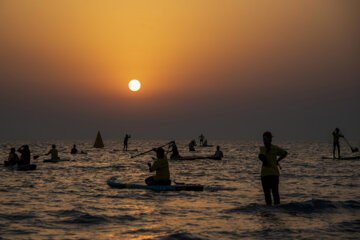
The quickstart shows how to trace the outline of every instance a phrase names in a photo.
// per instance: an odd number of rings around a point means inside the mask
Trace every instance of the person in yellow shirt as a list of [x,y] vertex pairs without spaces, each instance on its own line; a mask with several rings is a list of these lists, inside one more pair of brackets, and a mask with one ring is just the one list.
[[271,192],[274,200],[274,204],[280,204],[279,187],[279,177],[280,173],[278,167],[278,163],[287,156],[287,152],[281,148],[277,146],[272,144],[272,133],[267,131],[263,134],[263,138],[264,146],[260,148],[259,159],[262,161],[261,176],[262,187],[264,192],[265,199],[267,206],[272,204]]
[[149,185],[171,185],[170,174],[168,161],[163,148],[159,147],[161,148],[154,148],[153,150],[156,152],[157,158],[151,166],[151,163],[148,163],[150,173],[151,172],[156,171],[156,172],[155,176],[152,176],[145,179],[146,184]]
[[52,148],[46,155],[52,154],[51,155],[51,159],[59,159],[58,154],[58,150],[56,149],[56,145],[54,144],[53,143]]

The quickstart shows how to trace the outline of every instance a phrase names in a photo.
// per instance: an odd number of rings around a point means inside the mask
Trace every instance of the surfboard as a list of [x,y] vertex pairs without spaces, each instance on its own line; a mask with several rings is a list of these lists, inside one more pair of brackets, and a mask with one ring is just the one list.
[[145,185],[124,183],[118,182],[116,177],[113,177],[109,179],[108,178],[107,183],[110,187],[122,189],[148,189],[156,191],[203,191],[204,187],[202,185],[196,184],[186,184],[166,185]]
[[31,164],[27,165],[21,165],[13,168],[16,170],[21,171],[36,170],[37,165],[35,164]]
[[327,159],[342,160],[356,160],[360,159],[360,156],[356,156],[346,157],[336,158],[323,156],[322,159]]

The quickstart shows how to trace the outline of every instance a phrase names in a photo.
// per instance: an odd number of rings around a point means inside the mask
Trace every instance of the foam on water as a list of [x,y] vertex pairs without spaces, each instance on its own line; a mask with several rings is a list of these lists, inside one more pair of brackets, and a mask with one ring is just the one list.
[[[113,150],[121,148],[121,141],[105,141],[105,149],[91,149],[92,141],[53,141],[58,147],[61,158],[68,158],[72,161],[53,163],[43,163],[44,156],[31,161],[37,165],[37,170],[24,172],[14,171],[1,167],[0,182],[0,238],[5,239],[174,239],[236,239],[247,238],[258,239],[291,238],[333,239],[346,238],[358,238],[360,226],[359,160],[348,161],[324,160],[320,156],[330,156],[331,144],[324,142],[312,142],[291,141],[275,143],[288,150],[289,155],[282,163],[280,190],[282,204],[277,206],[265,206],[259,176],[260,162],[257,158],[260,142],[231,141],[214,141],[210,144],[221,145],[225,156],[224,160],[170,161],[171,178],[177,182],[206,185],[203,192],[156,192],[149,190],[111,189],[105,181],[114,175],[126,183],[144,184],[144,179],[149,175],[147,162],[152,161],[152,153],[136,158],[130,158],[131,154],[135,154],[162,144],[167,141],[151,140],[136,141],[132,140],[129,148],[137,148],[139,152],[131,153]],[[29,144],[33,155],[41,154],[47,151],[53,142],[8,142],[0,142],[0,158],[6,160],[10,146],[18,147],[25,143]],[[186,141],[179,141],[178,145],[181,155],[207,155],[214,152],[214,148],[198,148],[196,153],[187,153]],[[68,154],[73,143],[89,154],[74,155]],[[343,154],[351,155],[349,150]]]

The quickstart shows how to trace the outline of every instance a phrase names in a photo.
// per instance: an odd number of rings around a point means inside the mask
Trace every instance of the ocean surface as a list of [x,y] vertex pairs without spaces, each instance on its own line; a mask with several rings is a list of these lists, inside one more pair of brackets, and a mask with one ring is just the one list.
[[[273,142],[290,153],[281,163],[280,191],[281,205],[266,207],[260,181],[260,173],[261,163],[257,157],[261,142],[247,141],[209,141],[209,144],[220,145],[225,156],[223,160],[170,161],[171,178],[177,182],[193,184],[201,184],[205,186],[204,192],[158,192],[150,190],[122,189],[111,188],[105,183],[111,176],[116,176],[125,183],[133,183],[144,184],[144,179],[153,174],[148,172],[147,162],[152,161],[153,152],[133,159],[130,155],[164,144],[167,140],[129,140],[129,149],[139,149],[136,153],[122,152],[122,141],[104,141],[105,149],[92,149],[93,141],[0,141],[0,155],[3,160],[7,159],[10,147],[19,147],[23,144],[29,144],[32,155],[44,154],[50,149],[52,142],[56,144],[62,158],[67,158],[71,161],[55,163],[44,163],[45,155],[31,162],[38,165],[36,171],[15,171],[0,166],[0,239],[186,239],[360,239],[360,160],[322,160],[320,156],[331,156],[331,142],[311,141],[287,141]],[[186,146],[188,141],[177,141],[181,155],[208,155],[215,152],[215,148],[197,148],[196,153],[189,153]],[[79,150],[87,151],[87,155],[74,155],[68,154],[74,142]],[[352,156],[351,152],[346,145],[342,144],[343,156]],[[359,147],[360,141],[352,144]]]

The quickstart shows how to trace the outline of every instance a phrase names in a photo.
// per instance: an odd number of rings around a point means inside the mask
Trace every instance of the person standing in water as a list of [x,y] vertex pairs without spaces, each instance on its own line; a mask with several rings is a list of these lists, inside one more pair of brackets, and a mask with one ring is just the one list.
[[337,147],[338,153],[338,158],[342,157],[340,155],[340,143],[339,141],[341,137],[344,137],[340,132],[339,128],[337,128],[333,131],[332,136],[333,134],[333,158],[335,158],[335,152]]
[[29,148],[29,146],[27,145],[22,145],[24,146],[20,147],[17,151],[21,153],[19,164],[20,165],[28,165],[30,164],[31,154]]
[[74,144],[72,149],[71,150],[71,154],[77,154],[78,152],[78,151],[75,144]]
[[151,163],[148,163],[150,173],[151,172],[156,171],[156,172],[155,176],[152,176],[145,179],[145,183],[148,185],[171,185],[170,174],[168,161],[163,148],[159,147],[161,148],[154,148],[153,150],[156,152],[157,158],[151,166]]
[[56,145],[54,144],[53,143],[52,148],[46,155],[52,154],[51,155],[51,159],[56,160],[54,159],[59,159],[58,154],[58,150],[56,149]]
[[220,150],[220,146],[217,146],[216,149],[216,151],[214,155],[214,158],[218,160],[222,160],[223,156],[223,152]]
[[126,134],[124,138],[124,143],[123,150],[126,151],[128,150],[128,139],[132,136],[127,134]]
[[259,159],[262,161],[261,176],[262,187],[264,192],[265,200],[267,205],[272,205],[271,191],[274,199],[274,204],[280,204],[279,187],[279,177],[280,173],[278,167],[278,163],[287,156],[287,152],[281,148],[277,146],[272,144],[272,133],[268,131],[263,134],[263,140],[264,146],[260,147]]

